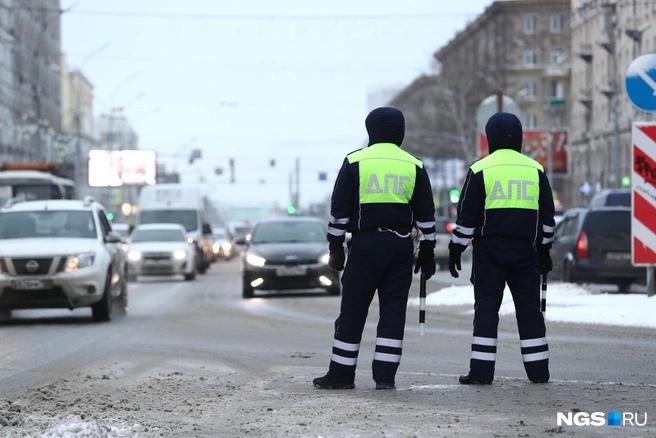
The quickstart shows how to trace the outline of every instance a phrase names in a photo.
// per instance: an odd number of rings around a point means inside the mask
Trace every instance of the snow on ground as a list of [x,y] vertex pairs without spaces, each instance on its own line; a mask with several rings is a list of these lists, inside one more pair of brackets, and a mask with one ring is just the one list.
[[[554,321],[626,326],[634,326],[656,328],[656,296],[649,297],[645,294],[607,294],[570,283],[548,283],[546,297],[547,306],[545,314],[547,322]],[[451,286],[432,293],[428,293],[426,299],[426,306],[455,305],[471,305],[473,314],[474,295],[472,286]],[[507,286],[500,311],[500,315],[514,314],[514,306],[510,291]],[[408,304],[419,306],[419,298],[412,298]]]

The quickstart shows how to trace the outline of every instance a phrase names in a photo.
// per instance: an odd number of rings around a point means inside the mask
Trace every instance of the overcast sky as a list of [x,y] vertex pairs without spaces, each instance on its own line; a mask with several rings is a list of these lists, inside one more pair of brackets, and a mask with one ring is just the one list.
[[[289,181],[297,160],[300,165],[300,204],[321,201],[330,195],[335,176],[345,154],[362,146],[367,137],[363,121],[369,111],[368,94],[376,89],[394,86],[402,88],[421,75],[432,71],[432,55],[492,4],[492,0],[443,1],[333,0],[329,2],[249,0],[239,1],[193,0],[62,0],[62,51],[66,54],[70,68],[80,68],[94,85],[95,113],[108,113],[112,107],[123,107],[124,114],[132,120],[140,139],[139,148],[157,150],[159,158],[182,173],[185,181],[196,182],[202,174],[213,196],[232,202],[251,204],[273,201],[285,206],[289,199]],[[185,159],[192,148],[203,149],[203,160],[189,166]],[[229,158],[234,159],[236,185],[229,184]],[[326,172],[327,181],[319,181],[318,172]],[[223,168],[222,176],[213,175],[216,167]]]

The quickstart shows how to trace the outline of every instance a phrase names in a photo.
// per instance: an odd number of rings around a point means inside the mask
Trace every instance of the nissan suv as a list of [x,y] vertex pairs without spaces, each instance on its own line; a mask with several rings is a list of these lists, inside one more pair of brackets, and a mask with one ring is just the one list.
[[18,309],[91,307],[93,319],[97,321],[109,321],[113,315],[114,307],[124,312],[127,308],[127,270],[126,257],[121,245],[121,237],[113,231],[103,206],[90,197],[83,200],[53,200],[16,202],[8,201],[0,211],[0,312],[10,316],[12,310]]

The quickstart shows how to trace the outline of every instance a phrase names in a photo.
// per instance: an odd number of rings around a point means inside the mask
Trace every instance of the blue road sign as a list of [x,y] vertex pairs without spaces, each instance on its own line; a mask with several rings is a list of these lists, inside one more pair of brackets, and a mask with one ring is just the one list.
[[631,62],[626,73],[625,84],[627,94],[632,103],[640,110],[650,112],[656,111],[656,54],[646,54],[640,56]]

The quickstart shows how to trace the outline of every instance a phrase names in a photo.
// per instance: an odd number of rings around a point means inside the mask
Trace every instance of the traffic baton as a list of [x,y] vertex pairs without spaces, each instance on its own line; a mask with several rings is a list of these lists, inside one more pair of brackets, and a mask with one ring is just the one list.
[[426,297],[426,279],[422,271],[420,276],[419,313],[420,335],[424,336],[425,324],[425,319]]
[[546,314],[546,305],[547,283],[547,274],[543,272],[542,276],[541,291],[541,311]]

